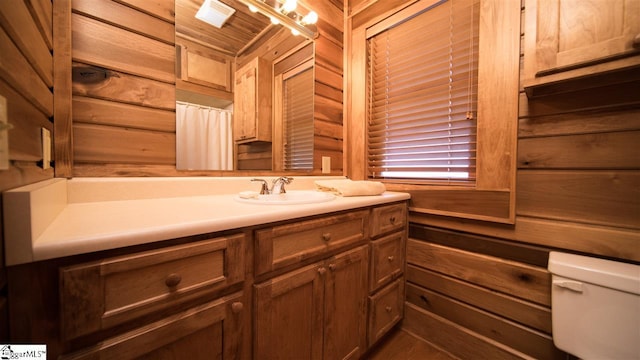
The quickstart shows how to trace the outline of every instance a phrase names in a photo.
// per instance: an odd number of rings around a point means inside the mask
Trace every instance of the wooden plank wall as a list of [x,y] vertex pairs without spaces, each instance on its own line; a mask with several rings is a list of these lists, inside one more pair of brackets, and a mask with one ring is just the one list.
[[316,1],[312,3],[314,10],[319,14],[319,20],[317,26],[319,35],[315,40],[315,84],[314,107],[314,149],[313,174],[321,175],[322,157],[329,157],[331,161],[331,175],[343,175],[343,86],[344,66],[343,61],[344,5],[342,0],[332,0],[330,1]]
[[[71,18],[73,71],[72,134],[73,176],[150,176],[229,175],[224,172],[181,172],[175,170],[175,65],[173,0],[150,2],[130,0],[96,2],[89,0],[73,1],[73,13]],[[343,81],[342,46],[343,20],[342,1],[336,0],[312,4],[320,19],[317,25],[319,36],[316,40],[315,134],[314,174],[320,174],[322,155],[332,158],[332,174],[342,174],[342,97]],[[239,170],[271,170],[271,148],[268,144],[238,147]]]
[[[314,40],[315,48],[314,140],[314,151],[313,170],[307,175],[321,175],[322,156],[331,158],[331,175],[342,175],[343,163],[343,15],[343,2],[339,0],[312,2],[310,6],[318,13],[319,19],[317,25],[318,37]],[[238,146],[237,153],[239,170],[270,170],[272,161],[272,148],[270,143],[257,143]],[[251,56],[259,54],[264,57],[270,56],[266,52],[274,53],[272,46],[266,46],[265,50],[259,49],[251,53]],[[237,63],[239,67],[247,56],[245,55]]]
[[[0,1],[0,95],[6,99],[6,105],[8,121],[12,128],[8,131],[9,141],[9,156],[10,162],[8,170],[0,170],[0,192],[6,190],[54,177],[54,172],[52,168],[44,170],[42,164],[41,128],[45,128],[54,133],[51,118],[53,114],[53,61],[52,50],[53,46],[52,5],[51,0],[17,0],[15,1]],[[2,211],[0,208],[0,343],[7,343],[8,335],[8,324],[6,300],[6,277],[4,265]]]
[[410,213],[410,237],[407,248],[407,289],[404,328],[460,358],[523,358],[554,359],[565,358],[565,354],[554,347],[552,342],[550,296],[550,274],[546,271],[549,251],[557,250],[590,255],[636,263],[640,262],[640,159],[634,150],[640,141],[640,84],[630,83],[613,87],[603,87],[529,100],[521,87],[519,118],[515,226]]
[[118,170],[124,166],[134,166],[138,175],[147,167],[156,167],[175,172],[175,73],[174,22],[174,1],[152,2],[131,0],[107,1],[74,0],[71,19],[72,38],[73,84],[72,112],[73,116],[73,176],[95,176],[106,172],[116,176],[123,173]]

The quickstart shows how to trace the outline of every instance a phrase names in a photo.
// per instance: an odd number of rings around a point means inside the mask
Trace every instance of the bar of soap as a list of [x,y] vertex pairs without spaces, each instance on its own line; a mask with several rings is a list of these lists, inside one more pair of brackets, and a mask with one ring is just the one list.
[[253,191],[243,191],[239,193],[239,197],[245,199],[257,198],[259,194],[259,192]]

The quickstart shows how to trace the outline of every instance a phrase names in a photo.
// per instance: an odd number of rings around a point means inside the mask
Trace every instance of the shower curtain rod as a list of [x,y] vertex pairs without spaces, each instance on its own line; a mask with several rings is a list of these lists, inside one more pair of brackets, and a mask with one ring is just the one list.
[[190,106],[196,106],[202,109],[216,110],[221,111],[225,111],[232,112],[231,110],[218,108],[213,107],[199,104],[192,103],[181,101],[176,101],[177,104],[185,105]]

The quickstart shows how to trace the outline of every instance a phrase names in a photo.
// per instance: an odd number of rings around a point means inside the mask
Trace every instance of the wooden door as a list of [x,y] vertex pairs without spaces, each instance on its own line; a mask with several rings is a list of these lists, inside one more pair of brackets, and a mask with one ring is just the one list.
[[257,120],[256,108],[257,74],[257,68],[251,63],[237,71],[236,76],[234,93],[235,98],[234,111],[234,139],[238,141],[256,138]]
[[366,349],[366,312],[368,269],[369,254],[367,245],[341,253],[326,261],[327,273],[325,284],[324,326],[324,359],[359,359]]
[[322,359],[323,313],[324,281],[323,277],[327,270],[322,263],[316,263],[274,278],[255,286],[254,359]]
[[525,88],[542,84],[562,81],[629,68],[637,67],[640,63],[640,45],[637,38],[640,34],[640,1],[636,0],[531,0],[526,3],[525,36]]

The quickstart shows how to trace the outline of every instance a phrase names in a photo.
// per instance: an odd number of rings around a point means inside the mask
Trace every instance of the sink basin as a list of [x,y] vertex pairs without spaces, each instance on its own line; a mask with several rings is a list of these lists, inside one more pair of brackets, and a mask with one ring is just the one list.
[[235,200],[240,202],[254,204],[273,205],[308,204],[326,202],[335,199],[335,195],[330,193],[308,190],[289,190],[287,193],[281,194],[257,195],[256,197],[246,198],[240,197],[239,195],[235,197]]

